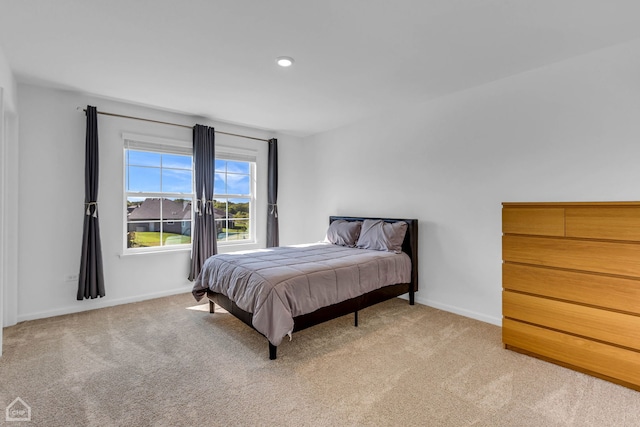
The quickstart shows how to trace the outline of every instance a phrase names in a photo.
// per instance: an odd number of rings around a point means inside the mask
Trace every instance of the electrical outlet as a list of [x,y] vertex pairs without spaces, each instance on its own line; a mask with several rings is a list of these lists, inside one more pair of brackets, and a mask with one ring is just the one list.
[[65,274],[64,280],[69,282],[73,281],[77,281],[79,279],[79,275],[77,274],[67,274],[66,276]]

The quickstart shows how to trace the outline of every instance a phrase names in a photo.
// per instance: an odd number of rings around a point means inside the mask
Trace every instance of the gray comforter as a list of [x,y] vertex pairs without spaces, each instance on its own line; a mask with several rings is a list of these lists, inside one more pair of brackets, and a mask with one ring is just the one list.
[[386,252],[351,248],[324,243],[320,243],[214,255],[207,260],[193,287],[193,294],[198,301],[206,294],[207,289],[226,295],[242,309],[253,314],[253,327],[266,336],[273,345],[279,345],[284,337],[293,330],[293,318],[391,284],[409,283],[411,279],[411,262],[408,255]]

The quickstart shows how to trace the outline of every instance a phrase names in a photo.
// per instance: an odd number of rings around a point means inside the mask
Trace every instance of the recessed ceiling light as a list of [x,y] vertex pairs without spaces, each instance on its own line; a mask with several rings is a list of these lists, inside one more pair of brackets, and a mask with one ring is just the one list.
[[292,65],[293,65],[294,61],[293,58],[284,56],[283,56],[276,58],[276,62],[279,66],[284,67],[288,67]]

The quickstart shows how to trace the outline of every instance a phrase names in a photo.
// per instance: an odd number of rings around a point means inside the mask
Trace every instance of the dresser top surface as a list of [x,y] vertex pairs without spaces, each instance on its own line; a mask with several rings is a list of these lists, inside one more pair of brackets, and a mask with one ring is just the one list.
[[530,207],[528,208],[537,207],[588,207],[592,206],[611,207],[640,207],[640,201],[595,201],[591,202],[503,202],[502,207]]

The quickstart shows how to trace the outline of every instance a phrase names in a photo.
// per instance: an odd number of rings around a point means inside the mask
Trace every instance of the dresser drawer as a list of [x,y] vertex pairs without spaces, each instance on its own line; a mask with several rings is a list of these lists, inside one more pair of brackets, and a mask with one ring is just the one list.
[[589,208],[581,207],[575,207],[573,208],[566,208],[565,212],[566,228],[566,237],[600,239],[630,241],[640,241],[640,207],[593,207]]
[[632,350],[625,349],[543,328],[507,319],[503,319],[503,341],[506,345],[527,351],[560,362],[570,365],[584,372],[608,377],[638,389],[640,384],[640,353]]
[[507,263],[503,263],[502,271],[503,289],[512,290],[591,305],[640,315],[640,280],[563,270],[534,266]]
[[633,277],[640,277],[640,243],[628,243],[550,238],[507,235],[502,237],[502,255],[504,261],[552,267]]
[[535,235],[558,236],[564,236],[565,232],[564,219],[564,208],[522,208],[504,207],[502,210],[502,225],[504,234],[522,234]]
[[507,291],[503,291],[503,316],[549,328],[559,330],[608,343],[640,350],[640,317],[632,315],[541,297]]

